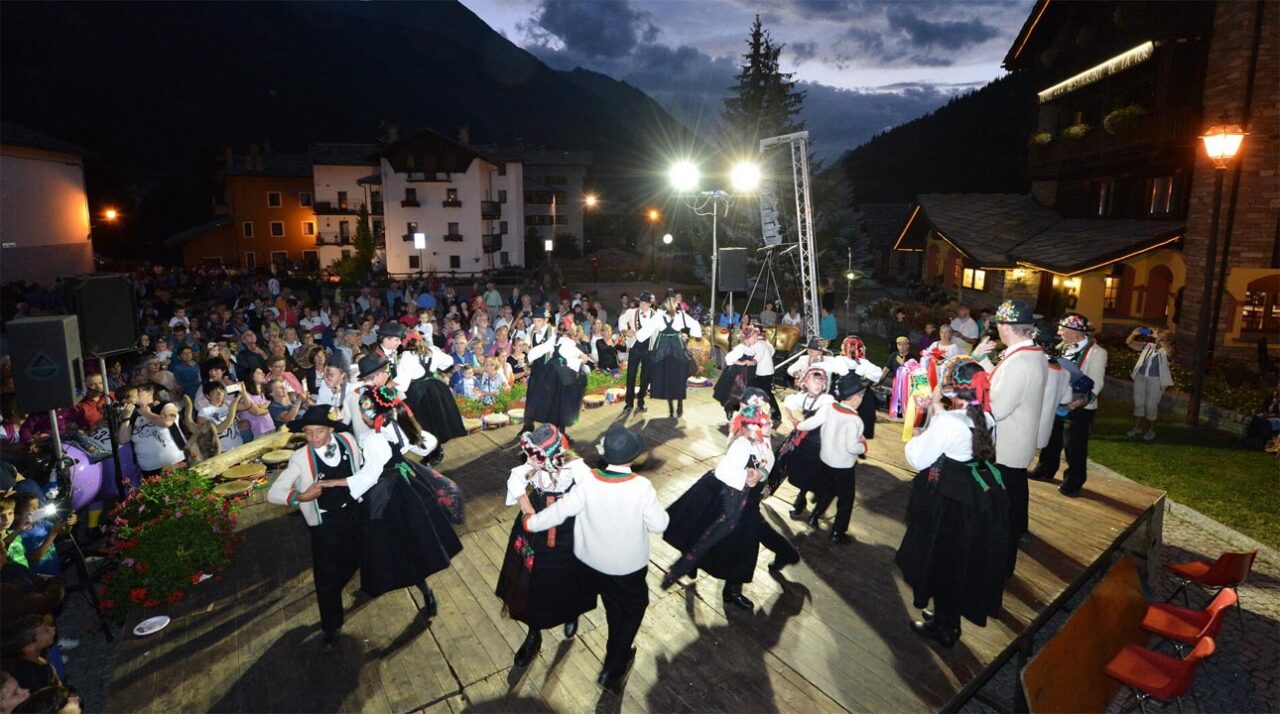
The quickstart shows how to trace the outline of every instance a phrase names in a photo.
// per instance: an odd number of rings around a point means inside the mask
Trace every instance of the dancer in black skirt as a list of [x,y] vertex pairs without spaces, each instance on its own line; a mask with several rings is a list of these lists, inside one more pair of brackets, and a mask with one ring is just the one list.
[[345,479],[327,479],[320,482],[323,488],[348,487],[352,499],[361,499],[367,525],[361,565],[362,589],[371,596],[414,585],[424,594],[428,618],[437,614],[436,600],[425,578],[448,567],[451,559],[463,548],[450,522],[461,522],[462,498],[455,485],[426,466],[405,459],[404,453],[409,450],[424,457],[436,448],[436,439],[428,432],[420,431],[393,386],[366,386],[361,395],[361,413],[371,430],[360,441],[365,461],[356,473]]
[[701,326],[680,307],[677,299],[673,295],[664,302],[662,311],[653,315],[637,334],[637,341],[645,340],[650,343],[644,368],[650,387],[650,396],[656,400],[668,400],[669,417],[677,418],[683,416],[683,402],[686,397],[690,372],[691,359],[685,347],[683,334],[700,339],[702,333]]
[[906,459],[919,471],[913,481],[907,509],[907,529],[894,561],[913,590],[913,606],[924,609],[932,599],[934,611],[923,610],[923,619],[910,623],[914,632],[951,649],[959,637],[961,616],[981,627],[1000,610],[1009,553],[1008,498],[999,469],[995,466],[994,425],[987,398],[988,376],[981,366],[969,356],[957,356],[945,363],[941,387],[941,398],[933,403],[929,428],[906,444]]
[[[417,332],[409,332],[405,339],[406,345],[411,346],[413,352],[422,368],[422,375],[414,379],[407,385],[405,400],[420,425],[435,436],[441,445],[453,439],[467,434],[457,403],[447,381],[447,376],[441,376],[454,367],[453,359],[445,352],[424,339]],[[431,461],[436,462],[443,455],[439,448]]]
[[527,399],[524,423],[529,429],[534,422],[555,424],[563,435],[568,438],[567,429],[578,420],[587,379],[583,366],[592,358],[579,350],[574,339],[577,328],[572,316],[566,315],[561,321],[559,328],[550,339],[542,341],[530,349],[529,358],[534,371],[530,378],[532,384]]
[[704,475],[667,509],[671,522],[663,538],[682,552],[681,558],[672,565],[660,584],[666,589],[682,576],[700,568],[725,581],[722,596],[726,603],[744,609],[753,609],[754,603],[742,594],[742,585],[751,581],[761,543],[777,554],[770,568],[775,570],[800,560],[799,555],[786,540],[763,521],[759,506],[774,459],[770,441],[771,423],[766,396],[759,390],[749,387],[744,394],[739,412],[731,422],[729,448],[715,468]]
[[574,516],[549,531],[530,534],[523,527],[524,518],[542,510],[562,498],[583,478],[591,478],[591,472],[581,459],[571,458],[563,436],[553,424],[543,424],[533,431],[521,435],[519,442],[527,462],[513,469],[507,483],[507,506],[519,504],[520,511],[512,527],[496,590],[504,605],[504,610],[511,618],[526,624],[529,629],[527,637],[515,654],[514,666],[526,667],[536,655],[542,644],[541,630],[563,624],[565,637],[573,637],[578,630],[578,616],[594,608],[596,599],[590,573],[574,555]]
[[744,327],[741,331],[741,342],[725,356],[725,367],[713,388],[713,396],[725,409],[726,419],[731,419],[737,409],[743,390],[748,387],[754,387],[760,390],[769,403],[772,418],[775,422],[781,419],[780,409],[772,393],[772,382],[774,373],[773,346],[761,338],[759,330],[753,327]]
[[545,307],[535,307],[532,312],[531,325],[528,332],[530,348],[526,355],[526,361],[529,371],[527,382],[525,418],[520,433],[532,431],[534,427],[534,414],[540,417],[539,421],[547,422],[556,409],[559,394],[552,359],[552,355],[557,337],[553,328],[548,325],[549,314]]
[[783,401],[782,408],[785,418],[789,420],[793,430],[780,449],[774,469],[770,476],[770,484],[780,485],[783,479],[789,479],[799,490],[790,513],[792,520],[803,520],[808,508],[808,493],[818,490],[820,484],[821,464],[821,430],[801,431],[796,428],[801,422],[812,417],[835,400],[828,390],[829,373],[823,366],[813,365],[799,380],[800,391],[790,395]]

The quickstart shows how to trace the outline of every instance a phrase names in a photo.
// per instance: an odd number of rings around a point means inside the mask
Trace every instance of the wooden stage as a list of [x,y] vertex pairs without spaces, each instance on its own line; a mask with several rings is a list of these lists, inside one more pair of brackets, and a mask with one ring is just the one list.
[[[420,613],[421,595],[411,588],[373,600],[355,598],[358,577],[347,588],[348,618],[334,653],[322,653],[310,573],[310,547],[303,520],[255,495],[240,517],[245,540],[224,579],[168,611],[174,622],[158,636],[122,638],[107,707],[116,712],[521,711],[925,711],[959,707],[1009,658],[1029,652],[1035,630],[1127,540],[1141,551],[1159,540],[1163,493],[1094,473],[1081,499],[1062,498],[1051,484],[1031,482],[1031,533],[1005,597],[1003,616],[980,629],[965,622],[963,640],[950,652],[932,646],[910,632],[910,594],[893,565],[911,474],[903,463],[900,425],[882,422],[868,461],[859,466],[857,500],[851,531],[857,542],[839,547],[786,515],[794,490],[790,485],[764,504],[765,516],[797,545],[804,560],[777,579],[765,569],[772,554],[762,550],[754,581],[744,591],[757,605],[754,614],[723,608],[719,583],[705,575],[662,592],[657,583],[677,553],[655,537],[649,575],[651,603],[637,641],[639,654],[623,698],[605,693],[595,684],[606,642],[602,607],[588,614],[575,641],[548,630],[540,656],[523,672],[513,671],[511,658],[526,634],[522,625],[504,618],[493,588],[515,511],[504,506],[504,483],[517,458],[515,426],[450,441],[442,471],[459,482],[469,497],[462,552],[449,570],[431,578],[441,609],[430,623]],[[644,432],[653,449],[638,470],[654,482],[662,502],[669,503],[716,462],[725,444],[723,413],[706,389],[693,390],[681,424],[665,418],[665,403],[629,420]],[[617,405],[586,411],[572,434],[592,462],[594,440],[621,412]]]

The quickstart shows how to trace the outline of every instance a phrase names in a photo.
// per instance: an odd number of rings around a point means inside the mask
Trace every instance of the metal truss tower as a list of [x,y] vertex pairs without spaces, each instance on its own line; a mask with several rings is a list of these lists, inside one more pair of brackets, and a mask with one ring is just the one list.
[[[816,259],[808,151],[808,131],[761,139],[759,147],[761,154],[774,147],[785,145],[789,146],[793,179],[796,212],[795,220],[800,269],[800,285],[805,317],[806,339],[818,338],[819,334],[820,306]],[[768,226],[761,226],[767,232]]]

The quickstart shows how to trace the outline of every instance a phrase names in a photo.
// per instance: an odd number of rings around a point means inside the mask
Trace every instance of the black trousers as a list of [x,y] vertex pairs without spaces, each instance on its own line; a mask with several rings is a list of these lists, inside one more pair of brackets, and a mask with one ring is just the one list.
[[620,674],[630,658],[630,650],[644,617],[649,601],[649,595],[646,583],[647,567],[625,575],[609,575],[592,569],[597,590],[601,597],[605,609],[608,629],[604,669],[612,674]]
[[644,405],[649,385],[649,371],[642,367],[648,353],[648,341],[642,342],[637,340],[636,344],[632,346],[628,352],[628,360],[626,377],[625,400],[625,406],[630,407],[636,402],[636,383],[638,373],[640,377],[639,405]]
[[1015,569],[1021,537],[1029,530],[1029,499],[1028,470],[1024,468],[1015,468],[996,463],[996,465],[1002,476],[1009,502],[1009,517],[1008,570],[1006,575],[1011,575]]
[[856,466],[847,468],[835,468],[823,464],[822,468],[829,483],[826,489],[817,495],[813,513],[819,517],[826,511],[832,500],[836,500],[837,508],[831,531],[833,533],[845,533],[849,525],[854,504],[856,488]]
[[1070,411],[1066,417],[1059,417],[1055,419],[1049,442],[1040,452],[1039,461],[1035,470],[1035,477],[1044,480],[1052,479],[1059,468],[1065,443],[1067,465],[1062,486],[1063,490],[1076,490],[1083,487],[1087,479],[1087,464],[1088,442],[1096,410],[1080,408]]
[[359,568],[362,550],[362,530],[360,522],[360,509],[358,505],[350,505],[345,508],[323,514],[323,522],[319,525],[309,527],[311,539],[314,584],[320,612],[322,630],[330,636],[342,627],[344,620],[344,609],[342,599],[343,589]]

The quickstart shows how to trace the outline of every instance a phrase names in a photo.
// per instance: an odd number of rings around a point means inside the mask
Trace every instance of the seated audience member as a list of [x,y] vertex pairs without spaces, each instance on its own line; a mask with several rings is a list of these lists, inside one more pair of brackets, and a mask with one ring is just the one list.
[[53,685],[30,693],[23,704],[15,710],[15,714],[82,714],[82,703],[80,695],[65,686]]
[[198,410],[196,424],[208,424],[217,435],[222,452],[243,445],[243,439],[237,425],[238,419],[237,415],[244,397],[240,385],[236,385],[236,391],[234,395],[227,394],[228,388],[220,383],[209,381],[204,386],[204,391],[210,405]]
[[498,359],[494,356],[485,359],[483,374],[476,381],[476,392],[480,400],[487,405],[492,405],[496,399],[507,387],[505,377],[502,373]]
[[76,522],[75,512],[61,514],[65,518],[59,521],[42,517],[40,510],[42,501],[34,494],[25,491],[14,494],[14,529],[18,532],[24,551],[24,558],[27,566],[32,573],[56,577],[62,575],[55,540],[69,531]]
[[268,392],[272,398],[268,408],[271,416],[277,428],[286,424],[296,418],[299,410],[306,401],[300,392],[288,390],[283,380],[279,379],[271,379],[268,383]]
[[29,699],[30,691],[22,686],[15,678],[6,671],[0,670],[0,714],[13,714],[17,708]]
[[61,681],[54,666],[48,657],[48,651],[56,642],[56,630],[52,615],[27,615],[20,618],[4,632],[1,650],[5,659],[5,669],[23,688],[33,691],[56,685],[61,685]]
[[96,373],[85,376],[85,395],[76,406],[76,410],[80,412],[84,424],[91,429],[105,420],[106,395],[103,375]]
[[179,384],[184,395],[193,396],[199,391],[202,382],[199,364],[195,361],[195,353],[192,347],[188,345],[184,345],[179,348],[177,358],[171,365],[170,371],[172,371]]
[[465,398],[473,399],[477,399],[477,391],[474,366],[464,365],[458,374],[460,375],[453,388],[454,393]]

